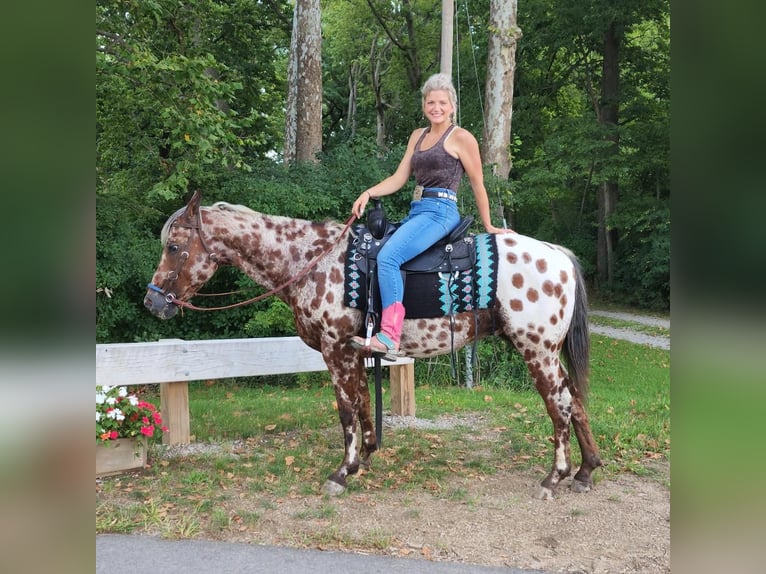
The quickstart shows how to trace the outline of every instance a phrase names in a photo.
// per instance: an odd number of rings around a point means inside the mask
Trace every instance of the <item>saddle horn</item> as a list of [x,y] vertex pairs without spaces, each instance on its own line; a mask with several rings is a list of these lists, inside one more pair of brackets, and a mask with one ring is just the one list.
[[367,218],[367,228],[375,239],[381,239],[385,234],[388,223],[380,199],[374,198],[373,201],[373,207],[370,211]]

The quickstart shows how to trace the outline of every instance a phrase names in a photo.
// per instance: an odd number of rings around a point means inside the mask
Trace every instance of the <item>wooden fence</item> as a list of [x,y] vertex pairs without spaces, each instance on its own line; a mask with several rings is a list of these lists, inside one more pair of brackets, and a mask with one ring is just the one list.
[[[320,371],[327,370],[320,353],[310,348],[297,337],[214,340],[186,341],[178,339],[162,340],[158,342],[101,344],[96,345],[96,385],[132,385],[160,383],[160,405],[163,421],[170,430],[163,435],[163,443],[171,445],[190,442],[190,426],[188,388],[188,381]],[[414,361],[410,358],[401,358],[394,362],[383,360],[382,365],[389,368],[391,411],[394,415],[415,416],[414,377]],[[372,367],[372,360],[367,360],[367,366]]]

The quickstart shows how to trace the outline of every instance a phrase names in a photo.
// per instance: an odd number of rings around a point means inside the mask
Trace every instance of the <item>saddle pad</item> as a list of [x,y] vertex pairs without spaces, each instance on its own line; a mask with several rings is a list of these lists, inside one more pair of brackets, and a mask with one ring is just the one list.
[[[490,234],[481,234],[473,236],[476,253],[476,266],[462,271],[444,272],[419,272],[406,274],[403,304],[405,308],[407,318],[434,318],[462,312],[489,308],[494,301],[497,283],[497,250],[495,236]],[[345,262],[344,305],[367,312],[367,275],[361,271],[358,261],[363,255],[357,252],[353,236],[349,241]],[[374,289],[374,309],[380,310],[381,306],[378,290]]]

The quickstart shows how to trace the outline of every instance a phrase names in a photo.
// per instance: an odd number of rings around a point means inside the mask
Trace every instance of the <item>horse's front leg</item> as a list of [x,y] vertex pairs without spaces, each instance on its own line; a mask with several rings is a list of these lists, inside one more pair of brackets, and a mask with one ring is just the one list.
[[[346,477],[356,473],[361,465],[368,466],[371,453],[376,449],[376,439],[374,429],[370,420],[370,398],[367,386],[363,362],[352,349],[336,349],[323,353],[332,378],[344,440],[345,455],[341,464],[327,479],[322,489],[325,494],[336,496],[344,492],[347,485]],[[360,457],[358,445],[357,424],[360,420],[362,427],[363,440]]]
[[358,412],[362,435],[362,443],[360,451],[360,464],[363,469],[369,470],[371,463],[371,456],[378,448],[374,421],[371,415],[371,397],[369,388],[367,382],[367,372],[364,366],[364,360],[359,360],[362,367],[361,376],[359,380],[359,407]]

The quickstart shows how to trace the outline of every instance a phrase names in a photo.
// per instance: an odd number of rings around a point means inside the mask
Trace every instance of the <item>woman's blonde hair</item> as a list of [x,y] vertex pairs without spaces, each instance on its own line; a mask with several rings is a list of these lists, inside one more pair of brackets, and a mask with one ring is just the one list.
[[422,99],[422,103],[425,104],[425,100],[428,94],[433,91],[443,91],[447,92],[451,103],[453,107],[453,113],[451,118],[452,123],[456,123],[457,111],[457,97],[455,89],[450,76],[442,73],[432,75],[428,78],[421,89]]

